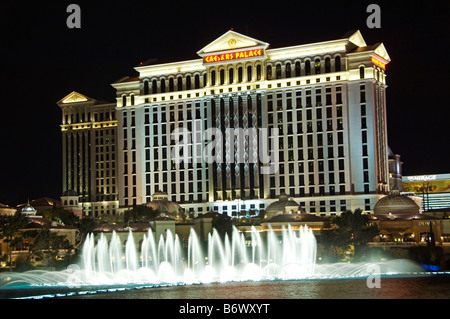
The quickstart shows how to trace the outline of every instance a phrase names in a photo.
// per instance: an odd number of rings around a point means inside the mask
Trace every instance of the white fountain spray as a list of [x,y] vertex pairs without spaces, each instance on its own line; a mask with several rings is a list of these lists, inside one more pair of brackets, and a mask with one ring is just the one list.
[[116,282],[125,283],[195,283],[236,281],[247,280],[259,280],[279,278],[297,279],[309,277],[313,274],[316,254],[316,241],[311,229],[301,226],[297,232],[290,227],[282,229],[280,238],[270,227],[266,233],[266,240],[255,227],[251,227],[250,233],[251,245],[247,246],[246,239],[234,226],[230,237],[227,233],[223,239],[215,228],[208,236],[207,248],[204,255],[201,242],[192,228],[184,255],[179,237],[168,231],[156,241],[150,229],[143,238],[139,254],[132,232],[129,232],[124,249],[117,234],[113,231],[109,245],[104,235],[100,234],[97,245],[92,234],[87,236],[83,249],[83,275],[78,278],[96,284]]

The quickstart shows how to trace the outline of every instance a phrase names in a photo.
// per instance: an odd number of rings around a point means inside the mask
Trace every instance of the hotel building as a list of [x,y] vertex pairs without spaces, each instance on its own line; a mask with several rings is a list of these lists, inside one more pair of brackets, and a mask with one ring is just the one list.
[[[269,48],[269,44],[230,30],[197,52],[199,59],[160,64],[142,64],[134,68],[140,75],[123,78],[112,84],[117,93],[115,104],[100,104],[84,96],[66,97],[58,103],[63,111],[64,190],[75,189],[80,195],[80,201],[87,201],[97,207],[103,201],[124,208],[149,202],[155,192],[162,191],[192,214],[214,211],[236,217],[242,210],[254,215],[285,193],[297,201],[306,212],[321,215],[337,214],[344,210],[360,208],[370,212],[378,198],[389,191],[389,176],[386,122],[386,65],[391,61],[383,44],[367,45],[359,31],[335,40],[280,48]],[[213,142],[216,162],[205,161],[205,155]],[[268,162],[262,160],[261,150],[265,149],[279,159]],[[212,129],[220,134],[221,140],[205,134]],[[247,135],[236,136],[230,129],[242,129]],[[270,163],[276,166],[275,171],[268,173],[263,171]],[[85,123],[76,115],[91,112]],[[181,156],[185,160],[177,163],[174,154]],[[264,131],[268,129],[268,134],[250,134]]]
[[84,215],[95,217],[99,217],[104,214],[111,215],[116,213],[119,206],[118,198],[116,154],[117,133],[116,104],[90,98],[77,92],[73,92],[57,102],[62,111],[62,122],[61,126],[62,136],[63,174],[63,196],[72,199],[77,196]]

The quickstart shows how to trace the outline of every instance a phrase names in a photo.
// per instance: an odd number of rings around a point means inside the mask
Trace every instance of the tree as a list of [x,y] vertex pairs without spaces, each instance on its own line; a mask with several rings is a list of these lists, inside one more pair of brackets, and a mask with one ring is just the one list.
[[63,236],[50,231],[49,229],[44,229],[37,231],[31,231],[24,233],[24,237],[26,235],[35,240],[30,246],[30,252],[27,260],[33,259],[38,262],[46,266],[54,266],[56,262],[58,253],[61,249],[66,251],[73,248],[68,240]]
[[28,220],[25,216],[20,213],[22,212],[17,212],[12,216],[0,216],[0,238],[6,238],[5,242],[9,243],[9,258],[10,270],[12,270],[12,253],[13,247],[15,248],[21,246],[23,242],[20,230],[24,228],[27,224]]
[[58,222],[62,223],[66,225],[75,225],[79,222],[79,218],[72,212],[66,210],[62,207],[54,207],[51,209],[45,210],[42,212],[42,216],[50,220],[54,220]]
[[134,209],[129,210],[124,213],[124,221],[127,222],[146,222],[158,216],[158,212],[152,209],[152,208],[145,205],[138,205],[134,207],[132,208]]
[[368,247],[368,242],[372,241],[375,236],[379,234],[379,228],[375,225],[371,225],[367,216],[368,215],[363,214],[361,209],[356,209],[354,212],[350,211],[343,212],[341,215],[332,219],[322,232],[323,244],[333,251],[336,258],[342,260],[349,254],[353,256],[354,260],[359,260],[363,259]]
[[231,219],[228,215],[224,214],[216,214],[213,216],[212,223],[212,228],[216,230],[222,239],[225,238],[225,234],[228,234],[228,236],[231,236],[232,232],[232,223]]

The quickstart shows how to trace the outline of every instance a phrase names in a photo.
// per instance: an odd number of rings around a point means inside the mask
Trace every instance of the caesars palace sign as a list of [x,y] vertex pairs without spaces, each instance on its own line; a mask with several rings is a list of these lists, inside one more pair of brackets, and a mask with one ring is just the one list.
[[204,57],[204,63],[209,63],[227,61],[243,59],[248,58],[259,57],[263,55],[263,50],[259,48],[260,49],[255,49],[245,50],[227,53],[211,55]]

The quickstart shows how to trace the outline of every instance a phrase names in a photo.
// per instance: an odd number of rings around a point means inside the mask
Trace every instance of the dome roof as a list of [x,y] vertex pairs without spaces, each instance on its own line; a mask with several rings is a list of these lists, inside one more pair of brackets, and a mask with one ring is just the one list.
[[63,196],[78,196],[78,193],[75,191],[71,189],[64,191]]
[[374,214],[419,214],[420,210],[419,206],[415,202],[415,201],[406,195],[396,194],[391,194],[382,198],[375,204],[374,209]]
[[37,212],[35,208],[33,207],[28,203],[21,211],[22,214],[27,215],[35,215],[36,213]]
[[283,194],[279,196],[279,200],[269,204],[265,211],[265,219],[270,218],[277,215],[286,214],[290,213],[292,211],[293,213],[304,212],[303,210],[297,202],[293,200],[290,200],[288,196],[284,194]]
[[158,193],[159,196],[153,196],[153,200],[145,205],[151,208],[160,214],[160,216],[165,216],[173,218],[177,220],[177,221],[181,220],[184,213],[184,210],[178,203],[170,201],[167,198],[163,193]]

